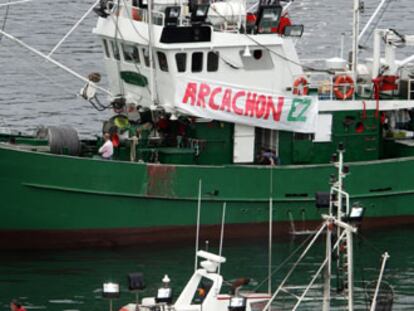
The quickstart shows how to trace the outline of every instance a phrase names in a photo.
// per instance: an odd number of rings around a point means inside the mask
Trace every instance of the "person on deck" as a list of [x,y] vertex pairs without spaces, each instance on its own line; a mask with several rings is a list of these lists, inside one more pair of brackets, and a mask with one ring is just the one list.
[[279,34],[283,35],[286,27],[292,25],[292,23],[287,13],[286,13],[280,17],[279,25],[278,26],[276,32]]
[[102,145],[98,151],[102,158],[106,160],[111,160],[113,155],[113,144],[110,138],[110,134],[109,133],[105,133],[104,136],[105,143]]
[[266,165],[272,165],[270,166],[280,165],[280,161],[278,157],[277,158],[276,153],[275,151],[270,149],[262,148],[262,149],[258,156],[257,161],[259,164]]
[[26,309],[16,300],[12,300],[10,303],[10,310],[13,311],[26,311]]

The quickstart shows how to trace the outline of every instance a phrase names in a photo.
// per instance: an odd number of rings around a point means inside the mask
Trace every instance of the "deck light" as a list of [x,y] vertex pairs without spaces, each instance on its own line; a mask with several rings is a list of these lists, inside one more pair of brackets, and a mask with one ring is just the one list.
[[128,287],[130,291],[141,290],[145,289],[145,287],[144,278],[142,273],[136,272],[137,273],[132,273],[128,274]]
[[330,200],[332,199],[329,192],[316,192],[315,195],[315,199],[316,207],[319,208],[329,208],[330,206]]
[[233,297],[230,299],[230,303],[228,309],[230,311],[245,311],[246,309],[246,298],[242,297]]
[[302,25],[289,25],[291,26],[286,26],[284,29],[284,36],[293,37],[302,37],[304,30],[304,26]]
[[358,204],[357,204],[353,206],[352,206],[351,210],[348,216],[349,221],[354,222],[361,222],[363,218],[365,211],[365,209]]
[[159,288],[157,292],[157,297],[156,295],[155,301],[158,303],[164,303],[171,304],[173,299],[172,290],[170,286],[170,277],[169,279],[168,275],[165,275],[162,280],[163,284],[163,287]]
[[120,294],[119,289],[119,284],[110,282],[103,284],[103,289],[102,294],[103,298],[113,299],[118,298],[119,298]]
[[170,26],[177,26],[181,8],[178,6],[170,6],[172,7],[167,7],[165,10],[165,25]]
[[207,18],[208,13],[210,5],[208,4],[199,4],[201,5],[196,5],[192,8],[191,21],[193,23],[204,23]]
[[278,5],[264,5],[260,6],[257,20],[256,24],[257,28],[258,33],[271,33],[275,28],[276,30],[279,24],[279,20],[283,10],[282,5],[281,7],[279,3]]

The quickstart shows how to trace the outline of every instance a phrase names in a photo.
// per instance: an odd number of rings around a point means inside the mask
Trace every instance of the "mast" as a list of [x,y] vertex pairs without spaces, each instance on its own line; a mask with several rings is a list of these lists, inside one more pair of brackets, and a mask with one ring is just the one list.
[[155,102],[155,74],[154,69],[153,48],[153,23],[152,18],[153,0],[148,0],[148,38],[149,40],[148,45],[150,72],[150,91],[151,107],[154,108],[156,107]]
[[[332,256],[331,251],[332,253],[332,241],[331,237],[332,233],[332,227],[328,225],[326,229],[326,257],[328,260],[324,273],[324,287],[323,302],[323,306],[322,310],[325,311],[329,311],[330,309],[330,304],[331,294],[330,296],[331,288],[331,281],[332,259],[331,261]],[[332,214],[329,215],[332,217]]]
[[[224,230],[226,211],[226,202],[224,202],[223,205],[222,214],[222,218],[220,234],[219,254],[220,258],[222,255],[223,244],[224,236]],[[221,262],[220,265],[218,267],[218,274],[222,273],[221,272]]]
[[199,183],[198,192],[197,211],[196,230],[195,250],[195,256],[194,267],[194,271],[196,271],[198,266],[198,257],[197,253],[199,249],[199,243],[200,227],[201,207],[201,199],[202,185],[202,181],[200,178]]
[[[354,311],[353,292],[353,285],[354,281],[353,270],[353,240],[352,231],[342,227],[338,225],[338,229],[337,235],[338,237],[342,236],[345,230],[345,237],[339,240],[345,248],[346,252],[345,260],[346,262],[344,269],[346,271],[347,281],[348,310],[349,311]],[[343,216],[348,216],[349,210],[349,195],[344,191],[343,186],[343,179],[346,175],[346,171],[344,169],[344,149],[343,144],[340,144],[338,148],[339,161],[338,164],[338,180],[337,187],[338,199],[337,203],[338,207],[336,218],[337,216],[337,223],[341,223],[343,219]],[[337,251],[338,259],[342,255],[339,246]],[[345,206],[345,213],[343,206],[343,198],[344,196],[346,201]],[[337,268],[339,268],[339,261],[337,261]],[[329,239],[327,236],[327,243]],[[325,305],[325,299],[324,301],[324,307]]]
[[272,292],[272,246],[273,240],[272,242],[273,234],[273,170],[271,166],[270,169],[270,187],[269,208],[269,227],[268,248],[268,292],[270,296]]
[[352,66],[351,68],[354,80],[356,83],[357,74],[358,56],[359,48],[358,44],[359,40],[359,36],[360,12],[360,0],[354,0],[353,9],[353,38],[352,59]]

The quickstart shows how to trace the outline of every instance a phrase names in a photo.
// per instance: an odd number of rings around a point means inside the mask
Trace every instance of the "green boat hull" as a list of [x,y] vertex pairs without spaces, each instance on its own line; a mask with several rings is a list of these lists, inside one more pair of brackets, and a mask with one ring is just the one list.
[[[255,237],[266,233],[266,224],[269,218],[269,198],[272,193],[274,207],[275,233],[288,234],[294,225],[297,230],[312,229],[326,210],[315,208],[314,192],[329,190],[329,177],[336,170],[330,165],[283,166],[279,167],[226,165],[218,166],[145,164],[74,157],[19,150],[2,145],[0,149],[0,187],[2,194],[0,233],[0,248],[34,248],[125,245],[134,243],[169,242],[193,239],[195,229],[199,180],[202,180],[202,209],[201,218],[203,238],[213,238],[218,235],[223,202],[227,202],[226,237]],[[414,157],[389,160],[350,163],[350,175],[346,179],[346,190],[351,194],[351,202],[359,202],[366,208],[364,223],[375,225],[414,223],[414,177]]]

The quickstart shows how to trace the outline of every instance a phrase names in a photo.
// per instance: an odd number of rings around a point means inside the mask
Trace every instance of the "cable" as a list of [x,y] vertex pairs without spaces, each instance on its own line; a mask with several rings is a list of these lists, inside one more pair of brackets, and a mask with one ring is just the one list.
[[[140,37],[149,44],[149,40],[139,33],[138,29],[136,28],[134,22],[133,24],[133,19],[128,10],[128,6],[125,1],[126,0],[122,0],[126,9],[128,19],[132,26],[134,30],[134,32],[136,32],[139,37]],[[132,5],[131,8],[132,10]]]
[[[120,34],[119,35],[123,42],[126,42],[122,33],[118,26],[114,22],[115,27],[119,30],[116,32]],[[142,74],[140,69],[136,62],[132,62],[135,68],[139,74]],[[147,84],[145,86],[146,88],[149,93],[151,93],[151,91]],[[122,45],[120,50],[118,44],[117,46],[119,50],[121,55],[121,49],[123,53],[123,49]],[[132,21],[128,12],[127,14],[128,14],[128,18],[132,23]],[[118,65],[118,72],[119,70],[119,64],[117,61]],[[136,33],[141,36],[138,32]],[[122,0],[124,1],[126,0]],[[147,39],[146,41],[148,41]],[[142,61],[144,61],[143,59]],[[134,28],[135,30],[135,27]],[[138,52],[139,54],[139,51]]]
[[121,50],[123,53],[122,45],[121,47],[118,43],[118,39],[119,25],[120,5],[120,0],[117,0],[117,4],[115,9],[114,12],[116,12],[115,34],[114,37],[114,43],[118,51],[118,55],[119,61],[117,58],[116,61],[117,68],[118,74],[118,81],[120,89],[121,95],[124,96],[125,94],[125,90],[123,82],[120,75],[121,71],[120,68],[121,54]]
[[[77,98],[78,94],[68,91],[67,86],[59,83],[38,71],[37,69],[23,58],[20,61],[31,71],[35,74],[46,80],[53,85],[61,89],[73,98]],[[101,112],[112,107],[112,105],[110,104],[106,106],[101,104],[98,98],[96,96],[95,98],[96,102],[95,104],[92,100],[88,100],[88,101],[92,106],[95,109],[100,112]],[[10,50],[10,49],[6,47],[2,47],[12,56],[14,55]]]
[[231,68],[237,70],[239,70],[243,67],[235,65],[230,62],[220,55],[219,51],[213,51],[213,53],[215,53],[219,58],[220,59],[227,65]]
[[0,7],[7,6],[12,6],[12,5],[24,3],[32,1],[33,0],[20,0],[11,2],[10,0],[6,3],[2,4],[0,4]]
[[[2,25],[1,30],[4,31],[7,23],[9,13],[10,5],[7,5],[6,8],[3,21]],[[0,35],[0,43],[3,37],[3,35]],[[7,4],[8,3],[10,3],[10,0],[8,0]]]
[[[278,266],[272,271],[271,276],[272,276],[288,263],[290,260],[299,250],[303,248],[313,236],[314,235],[310,234],[292,253]],[[268,279],[268,277],[267,277],[259,283],[254,289],[254,291],[258,290]],[[320,229],[319,227],[318,230]]]
[[378,17],[376,23],[372,25],[369,32],[364,41],[363,46],[367,44],[368,41],[372,35],[372,34],[377,27],[378,25],[381,21],[383,17],[383,16],[387,10],[393,0],[388,0],[390,1],[386,3],[388,4],[385,4],[382,10],[382,11]]
[[[67,86],[59,83],[47,76],[38,71],[37,68],[30,63],[23,57],[18,60],[22,63],[30,70],[35,74],[41,77],[49,82],[53,85],[57,86],[63,90],[68,94],[72,95],[74,97],[78,96],[77,95],[77,94],[70,91],[68,91]],[[4,46],[3,47],[11,56],[15,56],[15,55],[8,47]]]

